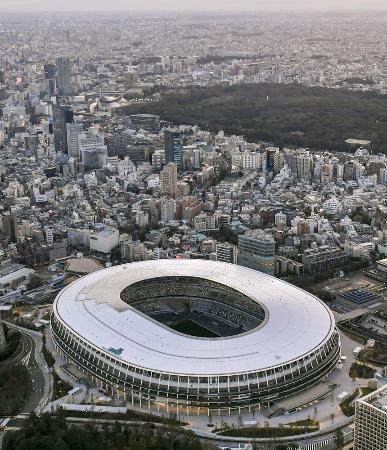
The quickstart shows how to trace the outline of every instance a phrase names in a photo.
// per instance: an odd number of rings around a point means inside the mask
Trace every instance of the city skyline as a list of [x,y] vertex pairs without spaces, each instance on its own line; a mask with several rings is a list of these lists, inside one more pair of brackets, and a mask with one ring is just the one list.
[[189,11],[196,12],[207,11],[230,12],[253,11],[259,12],[266,11],[286,12],[291,11],[333,11],[376,10],[387,10],[387,6],[385,0],[372,0],[367,2],[363,0],[344,0],[339,3],[335,0],[315,0],[311,2],[304,0],[295,0],[290,3],[285,0],[240,0],[237,5],[233,0],[212,0],[208,1],[202,0],[185,0],[183,4],[175,0],[151,0],[141,5],[131,0],[111,0],[108,4],[101,0],[85,0],[81,3],[75,0],[68,0],[65,4],[57,0],[1,0],[0,11],[11,12],[39,12],[44,11],[48,12],[55,11],[71,12],[82,11],[109,11],[162,12],[167,10],[174,11]]
[[354,450],[385,450],[387,431],[387,82],[387,0],[180,0],[109,0],[0,0],[0,447],[4,450],[151,450],[155,449],[220,450],[237,442],[246,450],[253,450],[255,437],[261,449],[350,448]]

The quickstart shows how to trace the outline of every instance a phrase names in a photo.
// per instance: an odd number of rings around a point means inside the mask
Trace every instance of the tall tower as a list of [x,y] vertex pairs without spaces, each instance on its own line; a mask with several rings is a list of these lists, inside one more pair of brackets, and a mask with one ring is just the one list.
[[45,79],[47,82],[47,96],[49,100],[56,94],[56,69],[55,65],[51,64],[45,64],[44,67],[44,71]]
[[164,139],[165,159],[166,163],[172,163],[176,163],[178,171],[183,169],[183,137],[181,132],[177,131],[169,130],[164,130]]
[[66,96],[71,95],[72,91],[71,86],[71,65],[69,57],[58,57],[57,60],[57,77],[58,91],[60,96]]
[[73,123],[73,112],[69,106],[65,105],[54,105],[53,112],[53,126],[54,136],[55,150],[60,151],[64,153],[68,153],[67,136],[67,131],[66,124]]

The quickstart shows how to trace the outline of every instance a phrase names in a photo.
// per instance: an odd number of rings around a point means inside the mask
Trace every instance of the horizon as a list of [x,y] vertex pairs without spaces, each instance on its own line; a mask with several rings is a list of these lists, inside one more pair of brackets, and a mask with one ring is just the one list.
[[371,0],[367,2],[363,0],[343,0],[338,4],[336,0],[316,0],[312,2],[305,0],[295,0],[290,3],[285,0],[239,0],[237,7],[234,1],[228,0],[186,0],[183,5],[175,0],[149,0],[142,6],[132,0],[110,0],[108,7],[104,0],[84,0],[80,3],[76,0],[69,0],[64,4],[57,0],[1,0],[0,11],[4,13],[50,13],[54,12],[67,13],[89,13],[93,12],[100,13],[150,13],[154,14],[183,13],[192,13],[196,14],[211,13],[225,14],[264,13],[347,13],[387,11],[387,3],[383,0]]

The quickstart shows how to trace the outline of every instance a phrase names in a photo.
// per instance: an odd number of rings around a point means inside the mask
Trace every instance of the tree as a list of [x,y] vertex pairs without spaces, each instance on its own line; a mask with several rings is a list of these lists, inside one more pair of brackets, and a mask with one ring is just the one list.
[[53,450],[70,450],[69,446],[66,443],[61,437],[59,437],[56,442],[53,448]]
[[29,281],[27,285],[27,290],[30,290],[35,289],[43,285],[44,283],[41,277],[35,274],[31,276]]
[[344,445],[345,441],[344,440],[344,435],[341,429],[337,429],[335,432],[334,437],[334,441],[338,449],[341,449]]

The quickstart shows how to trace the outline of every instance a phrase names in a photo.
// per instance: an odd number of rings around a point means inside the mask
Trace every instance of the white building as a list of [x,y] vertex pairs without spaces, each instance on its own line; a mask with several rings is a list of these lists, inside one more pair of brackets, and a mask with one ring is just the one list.
[[278,227],[278,225],[282,226],[286,226],[287,220],[287,216],[283,212],[279,212],[275,214],[275,223]]
[[262,161],[261,154],[259,153],[243,152],[241,156],[241,165],[243,170],[256,170],[261,168],[262,166]]
[[68,123],[67,125],[66,123],[67,140],[68,152],[69,156],[73,157],[78,158],[80,157],[79,144],[79,136],[83,131],[83,124],[81,123]]
[[149,224],[149,216],[148,212],[147,212],[140,210],[136,212],[136,225],[138,225],[141,229]]
[[176,201],[173,199],[163,199],[161,202],[160,208],[161,212],[160,211],[161,220],[163,221],[167,221],[174,220],[176,212]]
[[325,201],[322,205],[323,208],[326,213],[331,214],[335,214],[339,212],[342,208],[342,205],[340,201],[335,197],[331,197],[331,198]]
[[106,254],[119,245],[119,230],[111,228],[106,228],[101,231],[94,231],[90,232],[90,250]]

